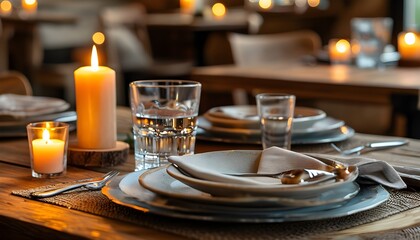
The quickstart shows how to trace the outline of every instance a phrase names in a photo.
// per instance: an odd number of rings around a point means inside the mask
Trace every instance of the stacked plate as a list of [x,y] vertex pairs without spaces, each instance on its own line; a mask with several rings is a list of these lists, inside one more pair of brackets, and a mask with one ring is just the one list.
[[[259,122],[256,106],[250,105],[245,105],[241,106],[226,106],[213,108],[208,111],[198,119],[198,125],[199,129],[197,137],[201,139],[237,143],[251,143],[260,144],[261,140]],[[295,109],[292,132],[292,144],[310,144],[332,142],[342,141],[347,139],[354,135],[354,130],[350,127],[345,125],[345,122],[328,116],[324,111],[318,109],[303,107],[296,107]]]
[[[333,180],[314,184],[298,184],[286,185],[282,184],[258,185],[247,185],[217,182],[196,178],[179,171],[179,166],[170,165],[150,170],[131,173],[110,182],[102,191],[107,197],[116,203],[146,212],[173,217],[211,221],[238,222],[277,222],[315,220],[345,216],[372,208],[387,200],[389,196],[388,192],[379,185],[360,188],[355,181],[358,174],[357,168],[350,168],[348,179],[337,181]],[[208,167],[209,171],[228,172],[250,172],[255,171],[255,166],[261,155],[261,151],[244,150],[236,151],[221,151],[185,156],[185,161]],[[343,164],[335,161],[319,159],[324,164],[342,168]]]
[[26,125],[31,122],[48,121],[57,121],[70,123],[71,129],[74,129],[77,117],[75,111],[67,111],[71,105],[64,100],[50,97],[29,96],[10,94],[4,94],[0,96],[0,137],[9,137],[26,136]]

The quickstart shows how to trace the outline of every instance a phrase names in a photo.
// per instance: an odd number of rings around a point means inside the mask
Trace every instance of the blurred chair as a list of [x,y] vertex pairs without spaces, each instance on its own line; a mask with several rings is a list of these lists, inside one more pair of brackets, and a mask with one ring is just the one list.
[[0,94],[5,94],[7,93],[23,95],[32,95],[33,93],[31,85],[26,77],[22,74],[18,72],[12,71],[6,71],[0,73]]
[[[310,30],[302,30],[298,31],[272,34],[251,35],[235,33],[232,33],[228,36],[234,61],[234,63],[239,66],[254,66],[281,63],[286,61],[289,62],[295,62],[302,61],[303,56],[314,55],[321,49],[321,40],[318,34]],[[241,105],[248,104],[249,97],[254,97],[254,93],[248,93],[240,89],[231,90],[234,104]]]
[[146,20],[147,14],[144,7],[141,3],[130,3],[132,4],[121,5],[104,8],[100,13],[99,22],[102,29],[106,36],[105,48],[106,58],[109,66],[113,67],[120,75],[120,88],[119,93],[125,95],[127,100],[128,90],[128,85],[131,81],[143,79],[152,79],[173,78],[177,79],[190,77],[189,76],[194,62],[187,60],[175,60],[171,59],[167,60],[155,59],[153,55],[146,24]]
[[241,66],[250,66],[263,65],[286,61],[299,61],[306,55],[315,55],[321,48],[321,40],[318,34],[309,30],[272,34],[250,35],[236,33],[232,33],[229,35],[229,39],[235,64]]

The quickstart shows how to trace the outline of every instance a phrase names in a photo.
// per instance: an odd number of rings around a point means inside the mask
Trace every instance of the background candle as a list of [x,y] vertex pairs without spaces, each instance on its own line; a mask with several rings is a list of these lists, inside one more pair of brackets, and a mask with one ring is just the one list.
[[23,10],[28,13],[33,13],[37,11],[37,9],[38,5],[37,0],[22,0],[22,2],[21,2]]
[[347,40],[343,39],[337,40],[339,39],[331,39],[328,46],[329,50],[329,55],[331,63],[349,63],[351,60],[351,48],[350,44]]
[[61,140],[55,139],[50,139],[50,135],[48,130],[44,129],[43,135],[43,139],[36,139],[32,141],[33,155],[33,168],[35,172],[40,173],[59,173],[64,171],[64,166],[63,162],[64,160],[64,156],[65,142]]
[[398,35],[398,50],[402,59],[420,59],[420,40],[417,33],[411,32],[403,32]]
[[116,92],[115,71],[110,68],[103,66],[98,66],[98,59],[95,45],[93,46],[92,53],[91,66],[81,67],[74,72],[75,82],[77,121],[77,131],[78,147],[88,149],[107,149],[114,148],[116,144]]

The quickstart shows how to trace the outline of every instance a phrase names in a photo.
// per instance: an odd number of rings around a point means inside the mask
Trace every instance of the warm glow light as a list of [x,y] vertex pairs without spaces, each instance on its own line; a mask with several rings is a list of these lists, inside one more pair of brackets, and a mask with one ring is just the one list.
[[92,48],[91,62],[91,66],[95,71],[99,70],[98,56],[96,47],[94,44]]
[[339,40],[336,44],[336,48],[338,52],[343,53],[347,51],[349,51],[350,47],[350,43],[346,40],[343,39]]
[[100,45],[104,43],[105,41],[105,36],[104,34],[100,32],[97,32],[93,34],[92,39],[95,44]]
[[42,135],[43,140],[47,143],[49,142],[50,138],[50,134],[48,130],[46,129],[44,129]]
[[26,12],[30,13],[33,13],[37,11],[37,7],[38,5],[37,0],[22,0],[21,5],[22,3],[22,7]]
[[10,13],[12,9],[12,3],[10,2],[11,1],[5,0],[1,2],[0,5],[0,9],[1,9],[0,13]]
[[260,0],[259,2],[259,6],[263,9],[268,9],[272,7],[272,0]]
[[319,6],[320,2],[320,0],[307,0],[308,5],[311,7],[315,7]]
[[410,32],[406,33],[404,36],[404,41],[407,43],[405,44],[412,45],[415,43],[416,39],[416,37],[414,33]]
[[214,16],[218,17],[222,17],[226,14],[226,10],[225,6],[221,3],[217,3],[212,6],[212,12]]

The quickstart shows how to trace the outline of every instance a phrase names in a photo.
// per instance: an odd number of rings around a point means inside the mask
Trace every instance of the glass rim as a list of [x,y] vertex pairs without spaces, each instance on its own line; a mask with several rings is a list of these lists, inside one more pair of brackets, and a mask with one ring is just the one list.
[[268,98],[278,98],[280,97],[286,99],[292,98],[295,99],[296,97],[295,95],[286,93],[259,93],[261,94],[257,94],[256,97],[257,99]]
[[42,122],[35,122],[27,124],[27,129],[46,129],[46,123],[51,124],[49,128],[47,129],[56,129],[69,128],[69,124],[67,123],[62,122],[48,121],[44,121]]
[[[137,80],[130,83],[130,86],[134,86],[138,87],[142,86],[147,87],[194,87],[201,86],[201,83],[197,81],[189,80],[169,80],[160,79],[156,80]],[[162,83],[171,83],[170,85],[164,84]]]

